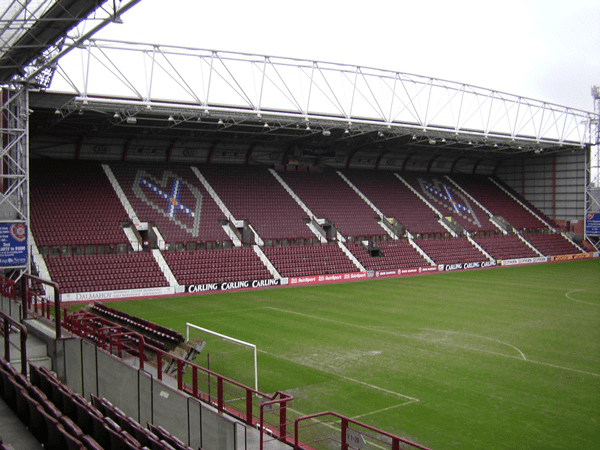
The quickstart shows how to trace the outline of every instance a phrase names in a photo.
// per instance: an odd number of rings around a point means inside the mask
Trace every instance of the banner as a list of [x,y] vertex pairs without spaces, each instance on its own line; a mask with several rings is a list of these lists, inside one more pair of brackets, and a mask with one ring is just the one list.
[[243,281],[212,283],[192,285],[185,286],[185,293],[200,293],[222,291],[227,291],[245,289],[253,289],[271,287],[287,284],[283,280],[277,279],[262,279],[264,280]]
[[27,226],[24,224],[0,224],[0,266],[5,267],[10,267],[27,266]]
[[174,287],[158,287],[154,288],[130,289],[121,290],[87,292],[77,293],[65,293],[61,294],[61,302],[78,302],[102,300],[113,300],[129,298],[141,297],[162,296],[171,295],[182,292],[182,289],[179,290]]
[[551,261],[553,262],[566,261],[589,259],[593,258],[593,253],[578,253],[580,254],[561,255],[551,256]]
[[505,260],[502,261],[502,266],[520,265],[536,263],[543,263],[548,262],[548,257],[537,257],[533,258],[525,258]]
[[594,236],[600,236],[600,216],[599,212],[594,214],[586,214],[586,234]]
[[443,265],[439,265],[438,267],[440,271],[446,271],[467,270],[476,269],[489,267],[493,267],[497,265],[496,261],[485,261],[481,262],[460,263]]

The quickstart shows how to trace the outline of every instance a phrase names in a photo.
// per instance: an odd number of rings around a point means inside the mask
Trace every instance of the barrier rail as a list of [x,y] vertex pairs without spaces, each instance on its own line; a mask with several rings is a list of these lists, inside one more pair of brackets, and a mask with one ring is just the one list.
[[[21,295],[23,303],[23,314],[26,318],[29,310],[33,309],[37,316],[41,312],[41,316],[49,320],[51,316],[51,307],[54,306],[54,310],[58,312],[54,314],[55,324],[56,339],[62,338],[61,313],[61,301],[60,290],[58,284],[29,274],[23,274],[21,278]],[[37,294],[29,289],[28,281],[37,282],[52,287],[54,292],[53,301],[42,295]]]
[[[296,450],[314,450],[331,448],[331,442],[339,443],[341,450],[356,449],[361,449],[369,444],[369,447],[377,447],[383,449],[398,450],[407,446],[419,449],[427,450],[427,448],[411,441],[333,412],[324,412],[297,418],[294,423],[294,433],[295,437],[294,446]],[[328,428],[329,434],[321,430],[312,433],[312,438],[300,440],[300,429],[306,432],[309,428],[323,425]],[[313,422],[300,428],[300,422]],[[329,420],[318,420],[319,418],[328,416]]]
[[27,349],[26,344],[28,333],[26,327],[8,315],[1,311],[0,312],[0,318],[2,319],[3,325],[2,329],[4,336],[4,359],[8,362],[10,362],[10,336],[11,326],[18,328],[20,332],[21,358],[21,373],[27,377]]
[[[291,405],[292,396],[280,391],[270,396],[167,352],[146,342],[144,336],[86,312],[75,312],[65,316],[64,327],[72,333],[94,342],[101,348],[120,358],[130,355],[139,359],[139,370],[155,369],[157,380],[162,381],[165,374],[163,370],[163,362],[176,361],[176,371],[174,375],[178,389],[213,406],[221,413],[228,413],[250,426],[258,428],[261,432],[261,450],[264,440],[262,434],[267,433],[275,439],[285,442],[291,441],[288,431],[287,407]],[[265,414],[266,405],[276,405],[276,409],[271,406],[270,414]]]
[[[272,440],[278,440],[294,446],[299,450],[309,450],[330,449],[332,442],[339,443],[341,450],[356,449],[360,450],[368,443],[383,449],[396,450],[407,447],[427,450],[427,448],[408,440],[333,412],[325,412],[297,418],[293,423],[293,434],[290,433],[292,423],[288,418],[287,410],[293,400],[292,395],[279,391],[272,395],[265,394],[170,353],[163,348],[150,344],[144,336],[89,312],[73,312],[60,306],[60,291],[57,284],[27,274],[27,279],[51,285],[55,291],[55,318],[57,340],[61,335],[60,330],[63,326],[72,333],[93,342],[100,348],[120,358],[134,357],[139,359],[139,370],[156,371],[156,378],[162,381],[164,374],[163,363],[175,361],[176,371],[174,376],[178,389],[214,407],[221,413],[226,413],[239,419],[247,425],[260,430],[260,450],[264,448],[267,436]],[[23,304],[25,318],[28,307],[49,320],[53,302],[28,290],[27,282],[23,280],[21,289],[25,294]],[[21,330],[21,346],[22,370],[26,374],[26,348],[27,330],[24,326],[0,311],[0,318],[4,319],[4,332],[8,337],[10,330],[9,322]],[[6,298],[17,299],[17,283],[0,276],[0,291]],[[6,360],[10,360],[9,347],[5,346]],[[310,435],[301,440],[300,432]],[[318,420],[328,416],[329,420]],[[301,426],[308,421],[312,423]]]

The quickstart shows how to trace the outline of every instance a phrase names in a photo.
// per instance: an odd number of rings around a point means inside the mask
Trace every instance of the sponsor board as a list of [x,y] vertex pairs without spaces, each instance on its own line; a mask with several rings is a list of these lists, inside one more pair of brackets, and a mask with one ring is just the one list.
[[266,279],[262,280],[242,281],[229,282],[213,283],[191,285],[185,286],[185,293],[199,293],[221,291],[228,291],[244,289],[250,289],[263,288],[277,286],[284,284],[281,279]]
[[497,261],[485,261],[481,262],[475,262],[461,263],[441,265],[439,271],[448,271],[467,270],[483,268],[489,267],[493,267],[497,265]]
[[537,257],[533,258],[525,258],[505,260],[502,261],[502,266],[520,265],[538,263],[544,263],[548,261],[548,257]]
[[440,270],[438,266],[427,266],[425,267],[420,267],[406,268],[390,270],[383,270],[375,272],[375,277],[378,278],[394,277],[403,276],[416,275],[424,273],[436,272]]
[[347,273],[324,275],[305,276],[297,277],[293,277],[289,278],[289,285],[303,285],[316,284],[336,282],[345,281],[351,281],[368,278],[368,272],[355,272],[353,273]]
[[567,261],[589,259],[593,258],[593,253],[578,253],[580,254],[561,255],[551,256],[550,259],[552,262]]
[[176,293],[176,288],[172,287],[158,287],[156,288],[132,289],[109,291],[101,291],[77,293],[62,293],[61,298],[61,302],[89,301],[102,300],[120,299],[136,297],[144,297],[168,295],[172,295]]
[[439,267],[433,266],[426,266],[428,267],[423,267],[399,269],[392,269],[376,271],[358,272],[338,274],[295,277],[289,278],[288,285],[302,285],[319,284],[336,282],[360,280],[370,278],[382,278],[415,275],[424,273],[437,272]]
[[600,214],[596,213],[590,213],[586,214],[586,218],[585,225],[586,235],[596,236],[600,236]]
[[0,266],[5,267],[17,267],[27,265],[27,261],[28,257],[27,252],[27,226],[24,224],[0,224]]

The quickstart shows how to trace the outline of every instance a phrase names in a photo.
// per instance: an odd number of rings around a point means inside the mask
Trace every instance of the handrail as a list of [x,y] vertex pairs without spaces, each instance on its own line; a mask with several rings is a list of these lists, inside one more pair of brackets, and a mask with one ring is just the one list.
[[[162,362],[166,357],[176,362],[177,366],[176,382],[178,390],[183,391],[200,400],[213,404],[220,413],[226,412],[235,416],[251,426],[259,425],[261,430],[264,429],[264,420],[262,416],[256,421],[253,417],[253,398],[262,398],[264,403],[279,403],[281,407],[279,430],[279,438],[285,442],[287,435],[286,420],[285,416],[287,403],[293,400],[293,396],[279,391],[270,396],[210,370],[197,365],[146,342],[144,336],[136,332],[116,332],[107,337],[104,332],[112,327],[105,325],[111,322],[106,319],[98,317],[103,326],[97,327],[88,327],[82,323],[93,320],[88,313],[71,313],[65,321],[65,327],[73,333],[95,341],[102,348],[116,349],[119,357],[123,348],[121,339],[130,338],[136,342],[138,348],[129,347],[138,353],[139,363],[139,369],[143,370],[146,363],[145,351],[149,350],[156,354],[156,363],[157,379],[162,381],[163,375]],[[245,407],[245,411],[234,409],[226,405],[224,384],[237,387],[245,392]],[[210,394],[200,392],[198,388],[199,372],[206,374],[209,378],[214,377],[217,382],[217,403],[211,402]],[[191,389],[183,385],[183,373],[186,366],[191,368],[192,374],[192,385]],[[119,325],[114,324],[117,328],[122,329]]]
[[356,448],[360,448],[355,445],[349,445],[347,441],[347,432],[349,424],[353,424],[391,439],[391,450],[399,450],[401,442],[402,443],[418,449],[424,450],[428,450],[428,448],[420,445],[408,440],[378,429],[374,427],[344,416],[334,412],[328,411],[305,416],[298,418],[294,421],[294,448],[297,450],[301,449],[298,430],[300,421],[309,420],[328,415],[336,417],[341,420],[340,435],[341,446],[342,450],[347,450],[351,447]]
[[10,325],[17,327],[20,331],[21,355],[21,373],[27,377],[27,353],[26,344],[28,333],[26,327],[8,315],[1,311],[0,312],[0,316],[3,320],[3,325],[5,346],[4,347],[6,361],[10,363]]
[[55,322],[56,339],[61,339],[62,335],[61,328],[61,298],[59,285],[57,283],[43,279],[33,275],[27,274],[23,274],[21,281],[21,294],[23,306],[23,317],[27,317],[28,308],[27,303],[27,294],[28,290],[27,283],[28,280],[37,281],[43,284],[51,286],[54,290]]

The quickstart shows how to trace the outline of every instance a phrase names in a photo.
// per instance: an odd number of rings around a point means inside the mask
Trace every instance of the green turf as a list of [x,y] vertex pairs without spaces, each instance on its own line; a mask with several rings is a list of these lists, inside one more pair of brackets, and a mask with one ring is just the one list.
[[124,302],[110,305],[183,332],[187,321],[255,344],[259,351],[259,390],[268,393],[283,389],[295,396],[293,409],[303,414],[332,410],[433,448],[490,449],[499,448],[600,449],[600,260],[595,260],[390,279],[341,284]]

